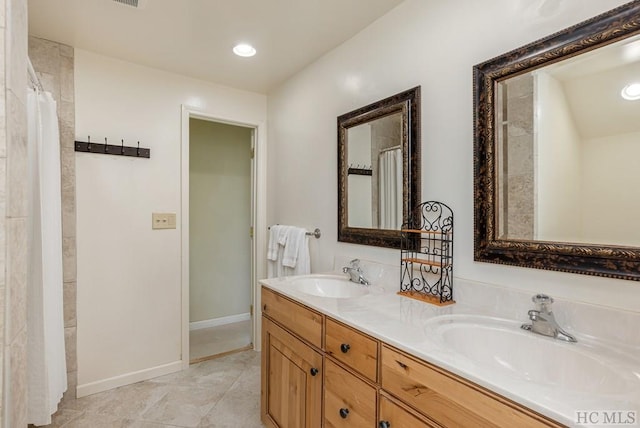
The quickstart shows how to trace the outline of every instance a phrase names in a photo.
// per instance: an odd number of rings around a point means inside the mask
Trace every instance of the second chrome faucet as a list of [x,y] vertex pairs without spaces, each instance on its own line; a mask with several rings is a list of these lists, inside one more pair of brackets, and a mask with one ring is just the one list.
[[543,294],[537,294],[532,297],[532,300],[535,304],[536,308],[528,311],[529,318],[532,324],[523,324],[520,328],[539,334],[574,343],[578,341],[574,336],[566,332],[559,326],[551,309],[552,304],[554,300],[550,296]]
[[359,259],[355,259],[350,261],[350,266],[347,267],[343,267],[343,273],[348,273],[350,276],[350,280],[353,282],[368,286],[371,282],[364,277],[364,273],[359,265],[360,261]]

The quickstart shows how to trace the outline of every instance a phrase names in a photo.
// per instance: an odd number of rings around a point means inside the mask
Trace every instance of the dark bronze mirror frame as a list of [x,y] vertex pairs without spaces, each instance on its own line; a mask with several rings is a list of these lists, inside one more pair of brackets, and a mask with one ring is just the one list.
[[403,166],[403,223],[407,222],[411,210],[419,204],[420,190],[420,87],[418,86],[342,115],[337,118],[338,163],[338,241],[359,244],[395,248],[400,248],[401,240],[401,230],[376,229],[348,227],[347,147],[347,132],[349,128],[401,111],[403,112],[403,136],[402,140]]
[[479,261],[632,280],[640,281],[640,248],[609,245],[577,244],[552,242],[496,239],[496,153],[494,120],[495,116],[495,87],[498,82],[549,64],[598,48],[640,33],[640,1],[633,1],[603,14],[535,42],[475,66],[473,71],[474,117],[474,260]]

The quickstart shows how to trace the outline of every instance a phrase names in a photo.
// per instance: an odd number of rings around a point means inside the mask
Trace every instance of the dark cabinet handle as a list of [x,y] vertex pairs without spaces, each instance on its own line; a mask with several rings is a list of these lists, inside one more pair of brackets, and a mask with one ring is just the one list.
[[344,344],[341,344],[340,348],[343,353],[347,353],[350,349],[350,345],[348,344],[342,343]]
[[264,304],[263,307],[263,311],[266,311],[267,309],[267,304]]
[[311,368],[310,371],[310,373],[312,376],[316,376],[318,373],[318,369],[316,368]]
[[379,426],[379,428],[390,428],[391,426],[390,422],[386,421],[380,421]]
[[349,410],[346,408],[341,408],[339,411],[340,416],[344,419],[346,419],[349,413]]

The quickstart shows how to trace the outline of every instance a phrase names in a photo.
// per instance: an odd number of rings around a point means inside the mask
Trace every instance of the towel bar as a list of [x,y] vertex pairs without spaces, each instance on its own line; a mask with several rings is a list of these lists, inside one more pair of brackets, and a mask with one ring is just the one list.
[[[316,229],[312,232],[308,232],[307,230],[306,235],[309,236],[313,236],[317,239],[319,239],[321,236],[321,232],[319,228],[314,228]],[[267,228],[270,230],[271,229],[271,225]]]
[[319,239],[321,236],[321,232],[319,228],[317,228],[312,232],[306,232],[306,235],[309,236],[313,236],[317,239]]

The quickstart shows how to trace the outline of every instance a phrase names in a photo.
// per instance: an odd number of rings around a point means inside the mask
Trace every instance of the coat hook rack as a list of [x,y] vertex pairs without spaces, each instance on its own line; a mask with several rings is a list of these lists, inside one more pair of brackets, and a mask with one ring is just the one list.
[[92,143],[89,135],[86,142],[79,141],[75,141],[75,152],[82,152],[113,155],[135,157],[146,158],[150,158],[150,148],[141,148],[139,140],[136,146],[124,146],[124,139],[121,139],[121,145],[115,145],[109,144],[106,136],[104,144],[100,144]]
[[372,176],[372,170],[371,166],[357,164],[355,167],[352,163],[348,168],[347,173],[349,175],[357,175]]

